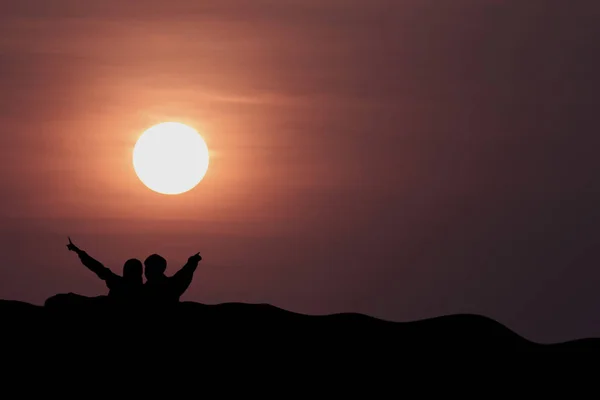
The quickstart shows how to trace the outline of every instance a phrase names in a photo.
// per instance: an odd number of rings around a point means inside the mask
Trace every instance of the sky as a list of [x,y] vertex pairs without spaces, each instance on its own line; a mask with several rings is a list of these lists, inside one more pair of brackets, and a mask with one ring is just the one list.
[[[219,0],[147,0],[142,3],[107,0],[0,0],[0,251],[0,298],[42,304],[47,297],[66,291],[91,296],[106,294],[107,288],[66,249],[67,238],[118,273],[126,259],[158,253],[166,257],[170,275],[198,250],[204,258],[183,300],[214,304],[226,302],[268,303],[292,311],[311,314],[357,312],[394,321],[407,321],[458,313],[475,313],[490,316],[531,341],[552,342],[600,335],[600,169],[598,120],[600,5],[592,1],[532,0]],[[141,132],[165,120],[186,123],[200,131],[210,150],[210,167],[198,187],[180,196],[164,196],[147,189],[134,174],[132,150]]]

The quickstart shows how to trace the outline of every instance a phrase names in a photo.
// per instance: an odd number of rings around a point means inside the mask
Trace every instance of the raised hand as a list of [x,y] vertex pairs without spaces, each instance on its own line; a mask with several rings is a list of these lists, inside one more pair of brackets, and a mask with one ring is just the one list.
[[191,263],[197,263],[202,260],[202,258],[199,253],[194,254],[193,256],[189,257],[188,261]]
[[79,248],[75,245],[72,242],[70,238],[71,237],[68,237],[69,243],[67,246],[68,250],[71,251],[78,252],[79,250]]

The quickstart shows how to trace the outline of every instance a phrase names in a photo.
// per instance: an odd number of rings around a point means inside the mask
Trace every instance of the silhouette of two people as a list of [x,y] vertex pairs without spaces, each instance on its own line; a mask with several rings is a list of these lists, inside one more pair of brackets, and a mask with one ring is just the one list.
[[[45,306],[50,307],[72,306],[92,303],[99,306],[108,303],[115,305],[147,305],[156,306],[176,304],[192,282],[194,273],[202,258],[198,252],[190,257],[185,265],[171,277],[166,276],[167,261],[161,256],[157,254],[153,254],[146,258],[143,265],[139,259],[133,258],[126,261],[123,267],[123,276],[117,274],[74,244],[68,237],[67,249],[76,253],[82,264],[104,281],[109,291],[107,296],[87,297],[72,293],[55,295],[46,301]],[[146,275],[146,283],[143,282],[143,275]]]

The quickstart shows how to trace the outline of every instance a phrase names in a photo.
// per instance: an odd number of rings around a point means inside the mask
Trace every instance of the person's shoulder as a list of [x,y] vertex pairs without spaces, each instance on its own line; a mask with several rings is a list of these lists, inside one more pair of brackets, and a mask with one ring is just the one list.
[[124,278],[120,276],[111,271],[109,273],[108,271],[105,281],[107,286],[110,288],[120,284]]

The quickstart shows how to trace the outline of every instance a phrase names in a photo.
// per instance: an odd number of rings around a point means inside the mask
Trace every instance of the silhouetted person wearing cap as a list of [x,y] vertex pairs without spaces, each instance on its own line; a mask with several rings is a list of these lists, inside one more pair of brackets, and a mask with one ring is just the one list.
[[69,238],[68,250],[75,252],[79,257],[83,265],[96,274],[100,279],[104,280],[109,290],[108,296],[89,297],[78,295],[73,293],[56,295],[47,299],[44,306],[57,306],[66,305],[69,303],[75,303],[104,300],[111,300],[111,303],[128,304],[135,304],[140,301],[143,288],[143,266],[140,260],[136,259],[130,259],[126,261],[123,267],[123,276],[119,276],[108,268],[72,243],[71,239]]
[[157,254],[152,254],[144,261],[146,281],[144,285],[144,297],[147,302],[153,305],[168,305],[178,303],[180,298],[190,285],[195,271],[202,258],[199,253],[190,257],[185,265],[171,277],[167,277],[165,273],[167,266],[167,261],[161,256]]

